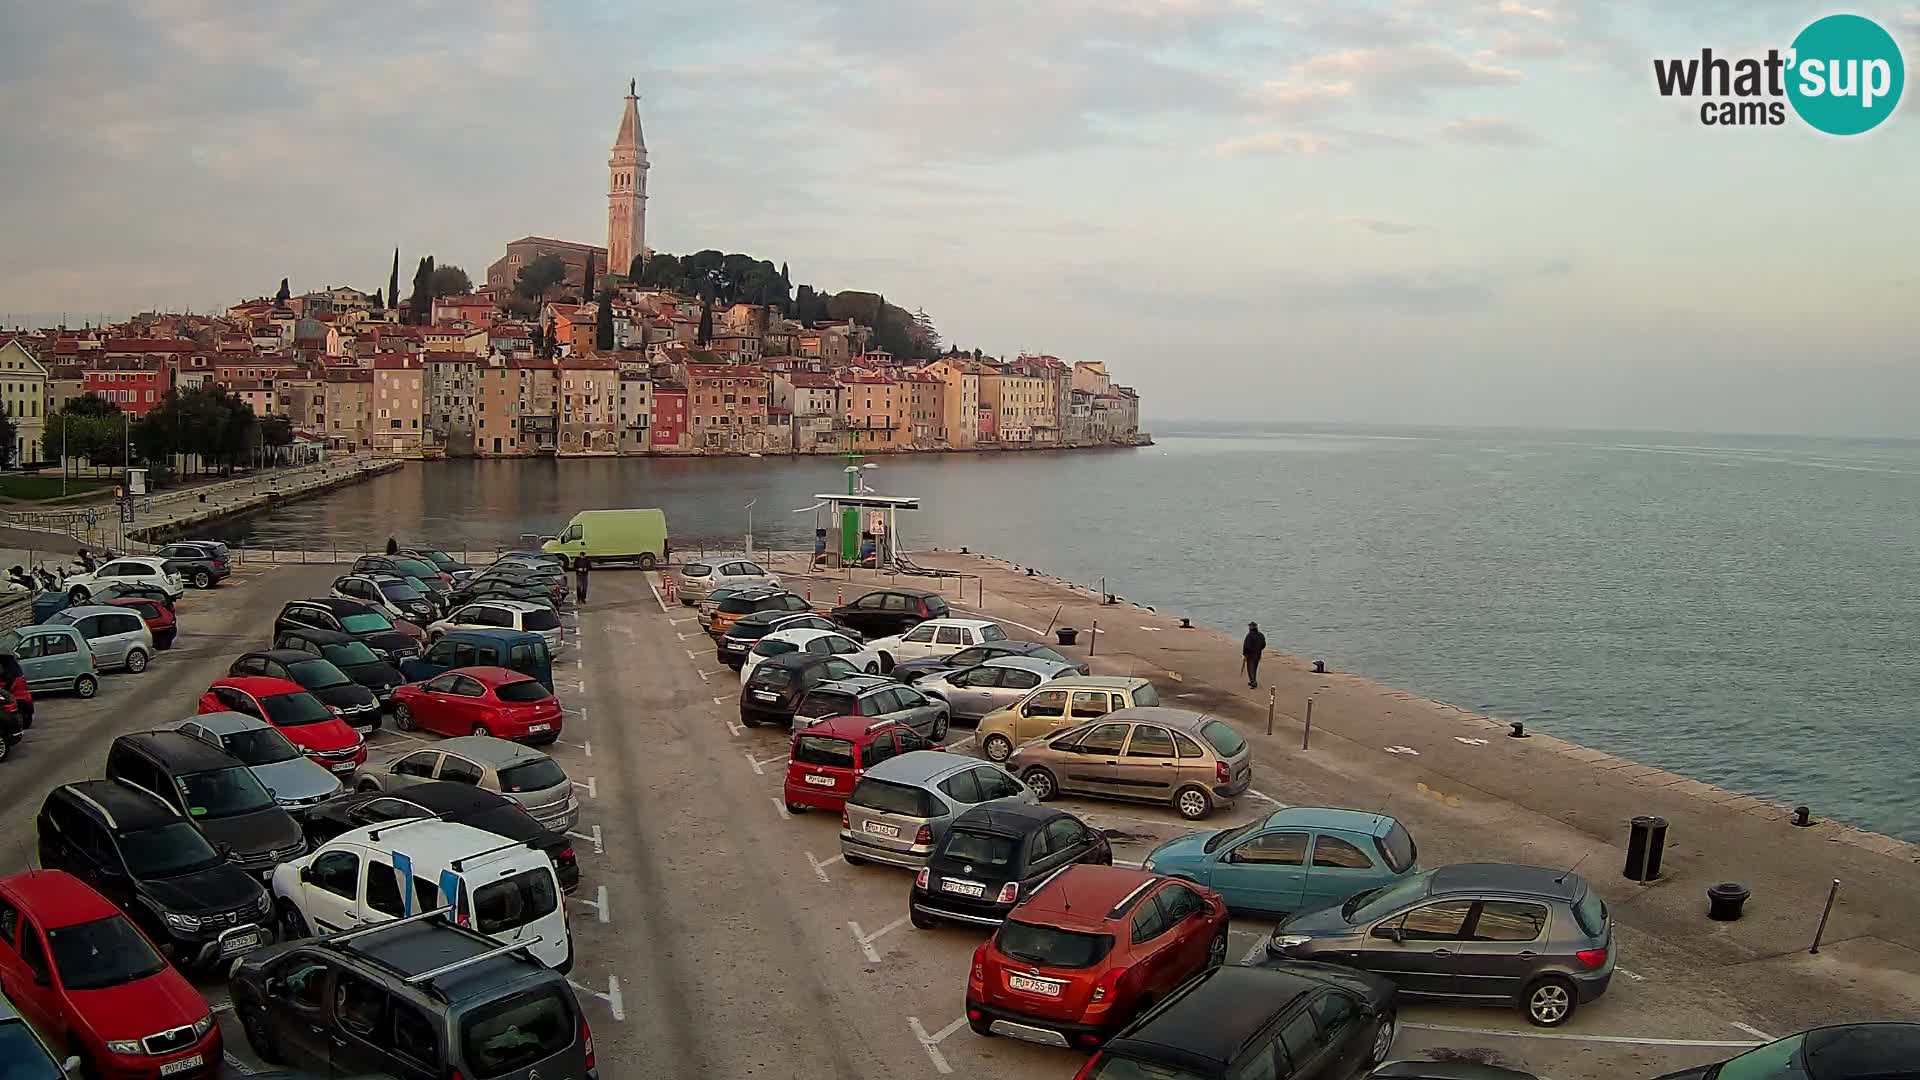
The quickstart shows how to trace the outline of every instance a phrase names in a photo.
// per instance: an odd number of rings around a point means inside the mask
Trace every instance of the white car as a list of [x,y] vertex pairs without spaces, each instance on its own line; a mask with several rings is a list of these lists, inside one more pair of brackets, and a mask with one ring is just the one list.
[[168,572],[162,559],[147,557],[124,556],[108,561],[93,572],[67,576],[65,581],[70,601],[76,605],[86,604],[90,599],[94,588],[120,583],[150,585],[164,590],[170,601],[176,601],[185,593],[185,584],[179,574]]
[[395,620],[405,620],[419,625],[430,621],[437,612],[432,599],[396,576],[367,574],[356,574],[337,578],[333,584],[331,595],[338,598],[355,600],[369,606]]
[[874,639],[867,646],[881,655],[882,671],[890,671],[895,664],[913,660],[951,655],[965,648],[990,642],[1007,640],[1007,634],[1000,625],[989,620],[961,618],[936,618],[920,623],[904,634]]
[[690,561],[682,565],[676,580],[677,592],[684,605],[691,606],[705,598],[714,589],[725,586],[780,585],[779,577],[750,561],[739,559],[705,561]]
[[426,627],[430,641],[451,630],[506,629],[540,634],[545,641],[550,652],[558,650],[563,641],[562,625],[555,611],[550,607],[528,601],[505,599],[474,601],[455,610],[445,618]]
[[791,652],[804,651],[821,655],[838,655],[865,673],[878,674],[882,667],[880,655],[869,647],[864,647],[843,633],[812,628],[798,628],[773,632],[760,639],[748,654],[742,666],[741,677],[743,683],[749,678],[760,662],[769,657]]

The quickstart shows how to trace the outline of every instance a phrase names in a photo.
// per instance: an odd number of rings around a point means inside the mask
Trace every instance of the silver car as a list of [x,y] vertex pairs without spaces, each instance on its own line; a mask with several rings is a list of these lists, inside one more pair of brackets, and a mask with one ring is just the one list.
[[65,609],[49,617],[47,623],[71,625],[85,638],[99,668],[120,668],[133,673],[144,671],[154,651],[152,635],[138,612],[132,608],[104,605],[82,605]]
[[924,865],[954,819],[975,805],[1004,800],[1037,806],[1035,795],[1001,767],[960,754],[924,749],[889,758],[866,770],[848,798],[840,838],[842,854],[848,864],[871,862],[916,869]]
[[342,784],[330,770],[303,755],[279,730],[261,719],[236,712],[216,712],[197,715],[179,725],[176,730],[224,751],[246,765],[282,808],[299,817],[314,805],[342,792]]
[[913,685],[915,689],[946,701],[952,709],[952,720],[976,722],[990,713],[1010,707],[1043,682],[1065,675],[1078,674],[1077,665],[1025,656],[1006,656],[925,678]]
[[546,754],[523,745],[486,736],[463,736],[442,740],[376,767],[370,763],[355,775],[355,788],[360,791],[393,791],[432,779],[471,784],[516,800],[540,824],[557,832],[569,832],[579,821],[579,806],[570,780],[558,763]]
[[742,559],[727,559],[702,562],[685,562],[676,577],[676,588],[682,603],[689,606],[706,597],[712,589],[722,586],[780,585],[779,578],[753,562]]

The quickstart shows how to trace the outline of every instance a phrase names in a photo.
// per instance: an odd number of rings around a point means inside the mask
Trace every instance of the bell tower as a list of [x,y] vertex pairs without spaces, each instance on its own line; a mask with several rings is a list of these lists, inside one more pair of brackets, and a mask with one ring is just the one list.
[[638,110],[636,82],[630,80],[629,91],[609,160],[608,251],[608,273],[625,276],[635,255],[645,252],[646,179],[649,166]]

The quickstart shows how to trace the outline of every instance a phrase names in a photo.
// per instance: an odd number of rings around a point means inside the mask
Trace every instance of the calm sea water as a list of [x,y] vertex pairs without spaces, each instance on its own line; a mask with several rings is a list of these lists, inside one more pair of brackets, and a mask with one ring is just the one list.
[[[1106,578],[1108,591],[1222,628],[1257,619],[1275,647],[1738,790],[1812,804],[1817,814],[1920,839],[1920,664],[1916,664],[1916,590],[1920,588],[1920,442],[1621,433],[1191,426],[1161,433],[1157,447],[1096,452],[880,458],[867,477],[879,493],[920,495],[926,508],[901,521],[907,547],[968,545],[1083,582]],[[843,461],[771,459],[458,462],[422,466],[229,526],[228,535],[249,543],[291,545],[428,537],[448,547],[511,541],[524,531],[553,531],[577,508],[656,505],[666,508],[677,547],[740,543],[750,499],[758,544],[809,548],[814,493],[844,490]]]

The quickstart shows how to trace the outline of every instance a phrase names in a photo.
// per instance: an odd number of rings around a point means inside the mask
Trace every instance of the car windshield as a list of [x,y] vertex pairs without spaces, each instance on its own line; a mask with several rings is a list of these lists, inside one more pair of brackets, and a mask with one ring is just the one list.
[[322,647],[322,652],[326,660],[340,667],[367,665],[379,662],[377,657],[367,645],[361,642],[352,642],[344,644],[330,644]]
[[1243,825],[1218,832],[1209,838],[1203,846],[1204,853],[1212,853],[1224,845],[1229,844],[1259,827],[1264,823],[1260,818]]
[[528,679],[521,681],[505,683],[496,688],[496,696],[502,701],[512,703],[523,703],[543,700],[552,696],[549,690],[536,680]]
[[792,685],[794,678],[792,670],[777,665],[764,664],[756,668],[746,684],[750,687],[779,690],[784,690]]
[[436,549],[415,549],[416,553],[422,558],[433,563],[438,569],[447,569],[457,565],[456,561],[444,552]]
[[772,631],[772,624],[770,620],[748,617],[740,620],[730,627],[726,636],[739,640],[751,640],[763,638]]
[[1717,1066],[1709,1075],[1714,1080],[1802,1080],[1810,1075],[1800,1054],[1806,1039],[1805,1032],[1751,1050]]
[[160,879],[198,872],[218,866],[224,861],[197,829],[187,822],[177,820],[161,826],[118,833],[119,847],[133,876],[139,879]]
[[542,632],[557,629],[561,626],[558,616],[554,611],[544,608],[532,611],[523,612],[521,616],[522,625],[525,630],[531,632]]
[[153,976],[166,969],[166,961],[156,953],[145,937],[123,916],[116,914],[98,920],[50,930],[47,934],[54,965],[65,988],[70,991],[96,990],[122,985]]
[[524,1070],[556,1055],[573,1044],[579,1025],[568,1002],[557,989],[541,988],[474,1009],[465,1015],[462,1029],[463,1059],[481,1080]]
[[1367,923],[1384,917],[1426,894],[1433,871],[1427,871],[1401,880],[1397,883],[1358,894],[1348,899],[1342,906],[1341,912],[1350,924]]
[[720,612],[730,614],[746,614],[760,610],[759,605],[768,598],[749,595],[734,594],[721,601],[716,608]]
[[1403,873],[1412,868],[1417,860],[1417,846],[1404,826],[1396,821],[1391,827],[1384,838],[1377,838],[1376,842],[1385,858],[1390,869],[1397,873]]
[[333,716],[332,711],[311,694],[302,692],[267,696],[262,699],[268,720],[276,726],[298,726],[325,721]]
[[712,569],[710,565],[702,563],[687,563],[682,566],[682,574],[689,577],[704,577],[711,575]]
[[[1244,750],[1246,745],[1244,741],[1233,729],[1218,721],[1209,721],[1201,725],[1199,733],[1215,750],[1222,758],[1231,758]],[[1137,693],[1134,701],[1139,704]]]
[[216,819],[266,809],[274,805],[273,799],[250,770],[243,766],[230,767],[183,775],[177,781],[190,817]]
[[[1133,693],[1133,707],[1156,707],[1162,704],[1154,688],[1149,684],[1136,688]],[[1223,755],[1231,756],[1231,752],[1221,749]],[[1075,663],[1067,659],[1067,663]],[[1227,733],[1232,734],[1230,728]],[[1232,736],[1237,740],[1238,736]]]
[[566,784],[568,779],[561,767],[551,759],[545,757],[501,770],[499,776],[502,791],[509,793],[522,793],[542,790]]
[[553,913],[559,903],[554,874],[550,866],[543,865],[482,886],[474,892],[472,899],[475,929],[484,934],[498,934],[513,930]]
[[268,765],[293,760],[302,755],[281,732],[271,727],[258,727],[230,733],[221,737],[224,748],[228,753],[248,766]]
[[315,659],[294,662],[287,667],[293,680],[303,687],[310,689],[325,688],[347,684],[352,681],[333,663],[324,659]]
[[424,594],[411,585],[404,582],[384,581],[378,583],[382,595],[388,599],[396,601],[413,601],[423,599]]
[[424,580],[437,580],[439,572],[437,568],[427,561],[409,558],[394,558],[393,563],[402,573],[420,578]]
[[994,937],[995,948],[1009,957],[1032,964],[1064,968],[1087,968],[1098,962],[1108,954],[1114,942],[1113,936],[1067,930],[1008,919]]
[[63,1080],[63,1071],[49,1056],[23,1020],[14,1019],[0,1022],[0,1062],[6,1062],[5,1080]]
[[367,612],[347,615],[340,620],[343,627],[348,633],[369,633],[392,630],[394,624],[383,615],[375,612]]
[[796,651],[801,647],[793,642],[774,638],[762,638],[754,647],[752,651],[756,656],[769,657]]
[[844,739],[823,736],[803,735],[795,741],[791,759],[796,763],[851,769],[854,763],[852,742]]
[[816,691],[808,694],[797,710],[799,715],[811,718],[820,718],[844,715],[856,715],[860,712],[858,697],[853,694],[836,691]]
[[1599,938],[1607,927],[1607,909],[1603,899],[1591,888],[1587,888],[1574,907],[1576,917],[1589,937]]
[[1002,868],[1009,866],[1014,862],[1019,846],[1019,841],[1009,836],[966,830],[949,831],[939,852],[946,858],[975,866]]
[[930,794],[917,787],[867,777],[859,782],[849,798],[849,804],[875,811],[912,817],[933,817],[938,810]]
[[1177,1067],[1158,1062],[1139,1060],[1102,1054],[1094,1070],[1088,1076],[1088,1080],[1205,1080],[1200,1075]]

